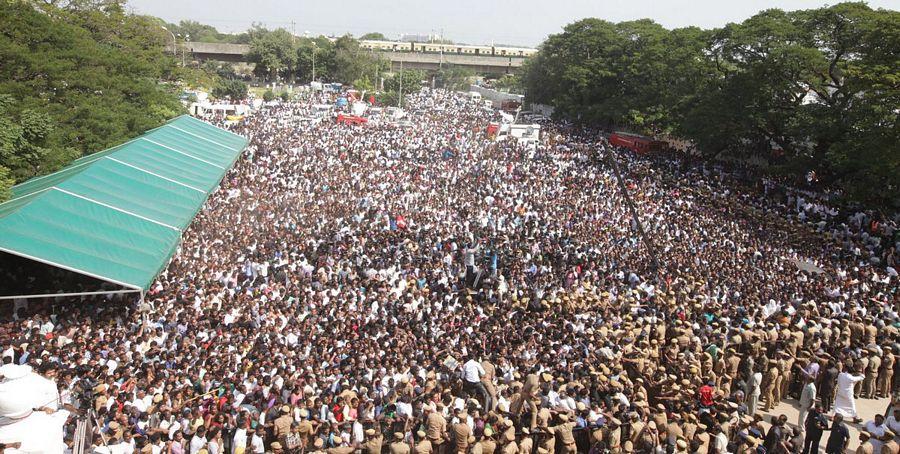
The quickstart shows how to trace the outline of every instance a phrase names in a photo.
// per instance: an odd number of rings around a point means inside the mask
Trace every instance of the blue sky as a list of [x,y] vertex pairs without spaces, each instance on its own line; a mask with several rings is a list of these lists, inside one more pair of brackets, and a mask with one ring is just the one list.
[[[616,22],[648,17],[670,28],[693,25],[709,28],[740,21],[763,9],[780,8],[788,10],[813,8],[836,3],[816,0],[502,0],[451,0],[445,1],[423,0],[337,0],[333,1],[283,0],[129,0],[129,6],[136,12],[158,16],[170,22],[189,19],[212,25],[223,31],[232,32],[245,30],[254,22],[262,23],[270,28],[293,28],[298,35],[308,30],[311,34],[361,34],[371,31],[379,31],[392,38],[404,34],[439,34],[442,28],[446,38],[459,42],[482,44],[499,43],[536,46],[548,35],[557,32],[566,24],[584,17],[597,17]],[[900,0],[874,0],[867,2],[874,8],[900,9]]]

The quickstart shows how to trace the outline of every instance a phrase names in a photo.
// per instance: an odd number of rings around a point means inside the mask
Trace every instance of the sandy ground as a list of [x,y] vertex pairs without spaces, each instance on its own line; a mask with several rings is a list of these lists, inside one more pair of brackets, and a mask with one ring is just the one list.
[[[880,414],[884,415],[890,401],[887,397],[882,399],[857,399],[856,402],[858,414],[862,420],[860,423],[854,423],[849,421],[845,421],[850,431],[851,439],[847,453],[854,453],[860,443],[858,435],[861,427],[864,423],[873,419],[876,414]],[[788,419],[788,423],[793,427],[797,425],[799,414],[799,408],[797,399],[789,398],[782,401],[774,410],[762,413],[767,416],[763,419],[768,422],[771,416],[777,417],[782,414],[786,415]],[[824,452],[825,445],[830,432],[826,431],[820,443],[820,452]]]

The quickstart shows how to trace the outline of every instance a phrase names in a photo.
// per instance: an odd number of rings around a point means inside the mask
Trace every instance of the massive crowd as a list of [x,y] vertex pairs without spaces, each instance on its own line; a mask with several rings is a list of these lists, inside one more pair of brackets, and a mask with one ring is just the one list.
[[[898,344],[896,222],[876,213],[837,211],[819,194],[763,179],[742,180],[730,170],[678,156],[615,152],[636,211],[654,247],[642,241],[608,161],[604,138],[589,130],[547,123],[536,149],[490,140],[484,131],[496,113],[461,95],[428,88],[406,98],[407,122],[342,126],[328,117],[315,122],[316,105],[335,101],[329,94],[303,94],[295,101],[264,108],[231,128],[251,143],[185,234],[180,249],[140,305],[112,297],[65,302],[33,301],[2,324],[3,363],[26,364],[59,383],[63,404],[96,409],[94,452],[103,453],[497,453],[774,453],[843,452],[849,441],[847,425],[856,422],[856,400],[892,396]],[[864,425],[863,451],[899,453],[900,408]],[[800,399],[800,419],[777,417],[763,425],[763,414],[791,395]],[[88,400],[81,399],[76,382],[95,378]]]

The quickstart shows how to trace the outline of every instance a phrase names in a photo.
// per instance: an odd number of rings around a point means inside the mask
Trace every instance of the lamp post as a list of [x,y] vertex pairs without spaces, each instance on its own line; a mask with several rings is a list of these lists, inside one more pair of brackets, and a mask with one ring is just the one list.
[[164,26],[161,26],[162,29],[166,31],[172,36],[173,40],[173,49],[172,47],[173,52],[173,56],[177,56],[177,41],[174,33]]
[[184,38],[184,42],[182,50],[182,67],[185,67],[185,61],[186,45],[190,37],[187,33]]
[[316,54],[317,46],[315,42],[313,40],[312,63],[312,78],[311,82],[314,82],[316,79],[316,69],[315,65],[316,61]]

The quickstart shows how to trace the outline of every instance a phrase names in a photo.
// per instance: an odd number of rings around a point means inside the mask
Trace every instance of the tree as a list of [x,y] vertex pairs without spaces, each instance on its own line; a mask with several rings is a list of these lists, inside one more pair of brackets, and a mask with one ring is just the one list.
[[245,99],[248,95],[249,88],[248,88],[247,84],[239,80],[230,79],[232,80],[222,80],[220,84],[215,88],[213,89],[212,94],[214,97],[222,99],[226,98],[235,101]]
[[403,72],[399,72],[390,77],[385,79],[384,84],[385,91],[394,91],[399,92],[402,86],[403,95],[420,91],[422,87],[422,83],[426,78],[425,72],[420,70],[404,70]]
[[313,67],[315,70],[315,78],[319,80],[331,80],[334,69],[334,44],[325,37],[318,37],[313,39],[307,38],[301,38],[298,44],[297,51],[296,78],[303,82],[313,80]]
[[522,80],[520,76],[515,74],[505,74],[496,80],[493,85],[500,90],[505,90],[511,92],[516,92],[521,93],[523,88],[522,84]]
[[4,181],[11,177],[18,181],[56,170],[74,158],[110,147],[155,127],[185,111],[178,98],[181,93],[174,83],[181,75],[171,55],[163,51],[168,37],[156,18],[125,14],[122,1],[71,1],[57,6],[51,3],[0,2],[0,87],[0,96],[5,94],[2,118],[3,151],[0,166],[6,167]]
[[15,182],[15,181],[10,175],[10,171],[6,167],[0,166],[0,202],[7,200],[12,197],[12,193],[11,189]]
[[526,61],[520,76],[529,100],[555,106],[557,114],[577,121],[613,127],[626,127],[650,134],[673,134],[693,141],[701,151],[711,156],[729,154],[742,159],[753,155],[766,158],[775,171],[801,176],[814,169],[822,182],[839,184],[853,199],[877,205],[898,207],[896,192],[900,185],[900,153],[897,139],[900,93],[900,12],[872,9],[862,3],[842,3],[830,7],[790,12],[773,9],[716,30],[703,30],[693,27],[667,30],[648,20],[613,23],[597,19],[585,19],[566,26],[561,33],[549,36],[536,55]]
[[277,80],[282,77],[291,77],[294,73],[297,61],[297,53],[294,43],[294,37],[284,29],[278,29],[270,32],[266,31],[261,32],[252,39],[248,55],[248,59],[256,65],[254,71],[258,76],[269,80]]
[[467,90],[475,73],[465,67],[453,65],[444,65],[435,76],[435,85],[450,90]]
[[369,32],[359,37],[359,40],[369,40],[388,41],[388,38],[383,34],[379,32]]
[[349,35],[345,35],[337,39],[334,44],[334,54],[333,67],[331,68],[333,79],[339,82],[347,84],[351,84],[365,75],[374,75],[378,69],[383,67],[382,60],[377,55],[372,53],[367,50],[360,48],[358,41]]

